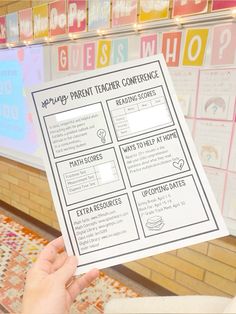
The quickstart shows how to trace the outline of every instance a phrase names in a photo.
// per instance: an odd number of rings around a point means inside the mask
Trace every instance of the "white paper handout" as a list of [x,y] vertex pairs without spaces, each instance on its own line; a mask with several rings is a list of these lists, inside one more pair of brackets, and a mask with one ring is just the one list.
[[45,166],[56,210],[68,253],[80,256],[76,274],[82,273],[94,267],[103,268],[219,237],[227,234],[227,230],[204,172],[182,113],[162,55],[158,55],[143,59],[132,61],[50,82],[32,90],[30,96],[35,112],[35,121],[38,125],[39,135],[43,142]]

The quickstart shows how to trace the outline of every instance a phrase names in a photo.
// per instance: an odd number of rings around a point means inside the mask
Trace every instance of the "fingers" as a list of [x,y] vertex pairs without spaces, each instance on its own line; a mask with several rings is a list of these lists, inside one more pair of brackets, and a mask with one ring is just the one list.
[[43,250],[39,255],[37,260],[35,264],[35,267],[48,273],[50,273],[52,268],[52,263],[54,263],[57,257],[59,251],[60,252],[64,247],[64,242],[62,237],[60,237],[56,239],[47,244]]
[[74,274],[77,266],[77,258],[74,256],[71,256],[67,257],[63,265],[54,273],[58,281],[64,285],[66,285],[66,284]]
[[68,257],[67,253],[65,251],[59,254],[57,254],[57,257],[54,263],[53,264],[53,271],[57,271],[65,262]]
[[81,277],[76,279],[67,289],[71,297],[72,301],[75,299],[78,294],[79,293],[85,288],[89,286],[93,280],[95,280],[99,275],[99,271],[96,269],[92,269],[92,270],[85,274]]

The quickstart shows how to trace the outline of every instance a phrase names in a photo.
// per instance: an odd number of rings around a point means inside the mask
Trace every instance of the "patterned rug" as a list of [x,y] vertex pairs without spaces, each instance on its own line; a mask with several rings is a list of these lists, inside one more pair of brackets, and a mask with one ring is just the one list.
[[[23,292],[25,277],[27,271],[35,260],[37,255],[48,242],[32,231],[16,222],[10,218],[0,213],[0,292],[0,313],[21,313],[21,303]],[[79,313],[84,314],[90,314],[103,313],[104,305],[106,303],[112,298],[131,297],[138,297],[139,295],[134,291],[108,276],[104,273],[100,272],[99,278],[89,287],[80,294],[71,307],[71,314]]]

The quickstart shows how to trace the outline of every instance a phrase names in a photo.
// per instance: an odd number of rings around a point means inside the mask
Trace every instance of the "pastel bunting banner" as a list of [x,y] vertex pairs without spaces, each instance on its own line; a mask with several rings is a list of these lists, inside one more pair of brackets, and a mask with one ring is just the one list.
[[96,30],[100,29],[109,28],[110,26],[110,0],[95,0],[97,1],[92,0],[88,0],[88,30]]
[[15,12],[6,15],[6,29],[7,41],[11,43],[12,42],[14,43],[19,41],[19,35],[18,18],[18,14],[19,13]]
[[184,48],[183,63],[183,65],[190,66],[201,66],[203,65],[205,53],[207,42],[208,37],[209,29],[188,29],[187,31]]
[[152,34],[148,35],[144,35],[140,37],[140,57],[142,58],[153,55],[157,54],[157,34]]
[[33,32],[32,13],[32,8],[29,8],[19,11],[19,24],[20,40],[23,41],[31,41],[33,38]]
[[212,0],[212,11],[221,10],[232,8],[236,7],[236,0]]
[[179,65],[180,51],[181,44],[182,32],[180,31],[176,31],[178,32],[166,32],[162,34],[162,52],[164,56],[166,62],[168,66],[175,66],[175,67]]
[[135,0],[113,0],[112,3],[112,26],[114,27],[124,25],[133,24],[137,22],[137,1]]
[[139,11],[139,22],[144,22],[153,20],[157,20],[165,18],[168,18],[169,14],[169,0],[148,0],[150,1],[144,0],[140,0]]
[[64,71],[68,71],[69,69],[69,56],[68,51],[69,49],[68,45],[64,45],[59,47],[58,48],[58,70],[59,72]]
[[66,4],[65,0],[58,0],[60,1],[53,2],[49,4],[49,9],[50,31],[50,35],[53,36],[61,35],[66,33],[67,29],[67,23],[66,8]]
[[34,38],[36,39],[46,37],[48,37],[49,33],[48,13],[48,5],[46,4],[44,4],[40,6],[33,7],[33,15],[34,33]]
[[173,4],[172,17],[180,16],[197,14],[206,12],[207,10],[208,0],[173,0]]
[[6,17],[4,16],[0,16],[0,44],[6,43]]
[[109,65],[110,64],[111,54],[111,40],[99,40],[97,45],[97,58],[96,67],[99,68],[105,67]]
[[213,65],[228,64],[233,64],[235,60],[236,44],[236,26],[236,23],[226,24],[213,27],[213,37],[211,60],[211,64]]
[[68,29],[69,33],[81,32],[86,31],[87,16],[86,9],[86,0],[68,0]]
[[112,42],[113,60],[113,64],[115,64],[123,62],[128,61],[128,38],[120,38],[118,39],[114,39]]
[[88,42],[83,45],[83,69],[86,70],[91,70],[95,69],[95,48],[96,50],[95,42]]

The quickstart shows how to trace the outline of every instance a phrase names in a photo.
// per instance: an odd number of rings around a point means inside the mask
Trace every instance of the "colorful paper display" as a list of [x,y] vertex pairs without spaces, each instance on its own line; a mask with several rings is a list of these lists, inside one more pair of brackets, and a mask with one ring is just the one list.
[[105,28],[109,28],[110,24],[110,0],[95,0],[97,1],[92,0],[88,0],[88,30],[96,30]]
[[111,40],[100,40],[98,41],[98,45],[97,60],[96,67],[99,68],[108,66],[110,64],[111,54]]
[[128,61],[128,42],[128,38],[120,38],[112,41],[113,57],[113,64],[115,64],[123,62]]
[[168,66],[178,66],[179,64],[180,52],[181,42],[182,32],[178,31],[179,32],[169,32],[163,33],[162,38],[162,52],[164,56],[166,62]]
[[0,16],[0,44],[5,43],[6,43],[6,17],[4,16]]
[[203,64],[205,52],[209,30],[207,29],[188,29],[187,31],[185,43],[183,61],[183,65],[192,66],[200,66]]
[[7,41],[11,43],[12,42],[18,42],[19,38],[18,18],[18,13],[16,12],[5,15],[7,16],[6,17],[6,29]]
[[142,58],[153,55],[157,54],[157,34],[151,34],[149,35],[141,36],[140,43],[140,57]]
[[217,0],[212,0],[212,11],[227,9],[236,7],[236,0],[225,0],[221,1]]
[[69,67],[69,60],[68,51],[68,47],[69,46],[66,45],[58,47],[58,71],[68,71]]
[[90,42],[92,43],[85,43],[83,47],[83,64],[84,70],[91,70],[95,69],[95,42]]
[[135,0],[112,0],[112,25],[113,27],[118,26],[131,24],[137,22],[137,1]]
[[34,30],[34,38],[36,39],[46,37],[48,37],[49,33],[48,13],[48,5],[46,4],[34,7],[33,8],[33,12]]
[[139,15],[139,21],[142,22],[148,21],[161,19],[166,18],[168,18],[169,14],[169,0],[148,0],[150,1],[144,0],[140,0]]
[[19,22],[20,40],[23,41],[31,41],[33,38],[33,33],[32,14],[32,8],[27,8],[29,9],[26,9],[19,11]]
[[68,29],[69,33],[80,32],[85,31],[86,29],[87,16],[86,11],[86,0],[68,0]]
[[207,11],[207,6],[208,0],[173,0],[173,6],[172,17],[188,15],[203,13]]
[[53,36],[61,35],[66,33],[67,27],[67,26],[66,5],[65,0],[60,0],[49,4],[49,10],[50,30],[50,35]]
[[213,65],[228,64],[233,64],[235,59],[236,43],[236,26],[235,22],[230,24],[226,24],[218,26],[213,27],[213,39],[211,57],[211,64]]

